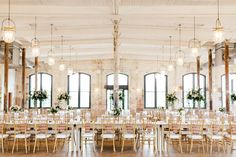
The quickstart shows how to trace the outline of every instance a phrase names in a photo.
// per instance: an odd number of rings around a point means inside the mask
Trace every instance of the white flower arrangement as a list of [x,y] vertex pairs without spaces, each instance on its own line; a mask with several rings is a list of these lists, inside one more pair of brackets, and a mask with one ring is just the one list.
[[10,107],[10,111],[13,112],[18,112],[22,111],[22,108],[21,107],[17,105],[14,105]]

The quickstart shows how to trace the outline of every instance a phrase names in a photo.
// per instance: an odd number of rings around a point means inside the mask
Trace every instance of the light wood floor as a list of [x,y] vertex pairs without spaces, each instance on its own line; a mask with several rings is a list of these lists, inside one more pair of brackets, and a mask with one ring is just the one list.
[[149,146],[147,143],[142,150],[141,147],[137,152],[133,152],[132,150],[132,146],[126,146],[124,150],[124,152],[120,152],[120,148],[119,146],[115,147],[117,152],[115,154],[112,150],[112,146],[110,144],[106,145],[104,145],[104,150],[101,154],[100,151],[100,146],[97,146],[97,149],[95,153],[93,150],[92,145],[87,144],[89,145],[87,146],[86,146],[82,155],[81,154],[80,152],[68,152],[68,148],[67,144],[63,149],[58,150],[56,153],[52,153],[52,147],[50,147],[50,152],[48,153],[47,154],[43,146],[34,154],[33,154],[31,149],[31,153],[25,154],[23,147],[24,146],[20,146],[19,152],[16,152],[13,154],[10,153],[11,148],[9,148],[9,151],[4,153],[0,153],[0,157],[83,157],[134,157],[160,157],[158,156],[166,157],[170,156],[171,157],[190,157],[188,156],[195,157],[235,157],[236,155],[236,150],[235,150],[231,153],[229,153],[217,152],[217,149],[214,150],[213,154],[206,153],[204,154],[200,149],[200,153],[196,148],[194,148],[192,154],[187,153],[185,148],[183,149],[184,153],[179,153],[178,150],[174,149],[171,146],[169,153],[165,152],[161,153],[163,154],[158,153],[154,154],[152,145]]

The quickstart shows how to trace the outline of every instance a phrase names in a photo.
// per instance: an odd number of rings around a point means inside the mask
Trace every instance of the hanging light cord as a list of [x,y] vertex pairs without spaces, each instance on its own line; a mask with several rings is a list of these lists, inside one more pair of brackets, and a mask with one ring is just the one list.
[[10,8],[11,10],[10,5],[10,0],[8,2],[8,20],[10,20]]
[[64,39],[63,41],[63,36],[61,36],[61,59],[63,59],[63,45],[64,47],[63,43]]
[[179,51],[181,51],[181,24],[179,24]]
[[172,48],[171,49],[172,45],[172,36],[169,36],[169,40],[170,48],[170,59],[169,57],[170,63],[172,59],[171,54],[172,56],[172,50],[171,52]]
[[35,25],[34,36],[36,40],[36,36],[37,26],[37,17],[35,15]]
[[53,32],[52,34],[53,28],[53,24],[51,24],[51,54],[52,52],[52,36]]
[[219,21],[219,14],[220,10],[219,5],[219,0],[217,0],[217,18]]
[[195,15],[194,17],[194,39],[196,39],[196,28],[195,19]]

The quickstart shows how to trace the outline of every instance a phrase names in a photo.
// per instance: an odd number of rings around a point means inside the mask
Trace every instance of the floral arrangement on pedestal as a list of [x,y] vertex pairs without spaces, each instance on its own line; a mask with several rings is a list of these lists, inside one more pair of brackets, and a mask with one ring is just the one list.
[[50,113],[54,114],[58,113],[58,112],[60,109],[56,107],[52,107],[47,111]]
[[64,100],[65,102],[69,102],[70,98],[70,95],[66,92],[59,94],[57,99],[59,100],[57,101],[61,101],[60,102]]
[[232,103],[234,103],[235,100],[236,102],[236,94],[234,93],[230,95]]
[[177,99],[176,94],[175,92],[171,93],[170,93],[166,95],[166,100],[168,107],[174,107],[175,102],[178,101],[178,97]]
[[48,97],[47,93],[44,89],[44,91],[38,90],[40,91],[34,91],[32,95],[31,93],[31,99],[36,101],[39,100],[40,102],[46,100]]
[[[116,117],[120,116],[121,112],[122,112],[122,108],[118,106],[120,105],[116,104],[113,104],[115,103],[114,100],[114,95],[113,92],[110,96],[111,104],[112,102],[114,107],[112,110],[112,115]],[[119,98],[119,102],[123,102],[124,100],[124,93],[123,92],[119,92],[118,94]]]
[[184,110],[184,108],[180,108],[176,111],[178,111],[181,116]]
[[197,89],[194,89],[190,90],[187,94],[187,99],[190,100],[197,101],[198,102],[205,101],[205,98],[204,97],[201,93],[201,88]]
[[10,107],[10,111],[13,112],[21,112],[22,110],[22,108],[21,107],[17,105],[14,105]]

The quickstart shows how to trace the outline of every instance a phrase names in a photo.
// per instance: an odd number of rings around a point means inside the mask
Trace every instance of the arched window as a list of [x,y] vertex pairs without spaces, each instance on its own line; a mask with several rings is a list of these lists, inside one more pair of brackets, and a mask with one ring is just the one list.
[[[45,99],[47,100],[41,102],[37,101],[37,107],[40,108],[48,108],[52,106],[52,82],[53,78],[52,75],[45,73],[38,73],[38,80],[37,89],[40,90],[46,90],[48,95],[48,99]],[[35,74],[33,74],[29,76],[29,93],[32,94],[35,90]],[[32,108],[34,107],[34,100],[33,102],[30,98],[29,101],[29,107]]]
[[69,103],[71,107],[76,108],[90,108],[91,106],[91,77],[89,74],[81,73],[76,73],[72,75],[69,75],[68,78],[68,92],[71,97],[71,98]]
[[[234,93],[236,93],[236,75],[235,73],[231,73],[230,75],[229,73],[229,93],[230,95]],[[221,84],[222,90],[221,88],[222,98],[222,107],[226,107],[225,99],[226,99],[225,95],[226,91],[225,80],[225,75],[224,73],[221,77]],[[231,102],[231,99],[230,100]]]
[[[184,77],[182,79],[183,83],[183,107],[186,108],[198,108],[198,103],[193,101],[187,100],[186,95],[187,97],[187,94],[190,90],[198,88],[197,87],[197,73],[189,73],[182,76]],[[200,75],[200,86],[202,94],[206,99],[206,76],[201,74]],[[200,108],[206,108],[206,104],[205,102],[201,102],[200,104]]]
[[144,108],[153,108],[166,107],[166,103],[167,85],[167,75],[163,75],[159,73],[149,73],[144,76]]
[[[128,75],[124,74],[118,74],[119,85],[119,89],[122,94],[124,95],[124,99],[120,104],[122,108],[122,109],[127,110],[129,109],[128,102]],[[114,106],[113,105],[113,101],[111,99],[111,95],[113,94],[114,84],[114,74],[111,74],[107,75],[106,91],[107,99],[106,97],[107,111],[108,111],[112,110]]]

